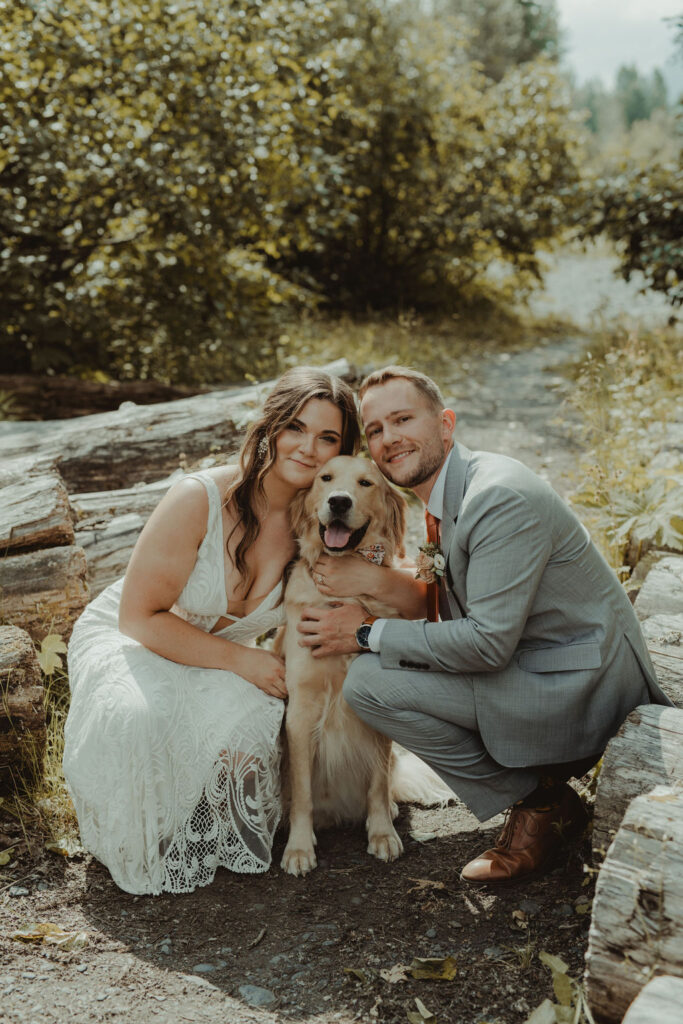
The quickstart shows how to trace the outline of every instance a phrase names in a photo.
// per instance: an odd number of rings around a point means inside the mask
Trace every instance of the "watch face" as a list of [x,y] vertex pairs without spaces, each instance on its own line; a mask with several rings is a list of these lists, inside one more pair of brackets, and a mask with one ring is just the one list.
[[371,627],[370,625],[363,624],[356,630],[356,638],[358,645],[369,650],[369,638]]

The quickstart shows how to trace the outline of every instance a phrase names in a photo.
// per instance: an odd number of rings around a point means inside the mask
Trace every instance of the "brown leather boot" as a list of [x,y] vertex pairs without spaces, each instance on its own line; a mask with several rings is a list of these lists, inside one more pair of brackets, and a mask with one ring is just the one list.
[[587,820],[587,815],[579,796],[568,784],[562,784],[559,795],[554,798],[552,804],[539,807],[516,805],[508,810],[505,824],[495,847],[486,851],[466,865],[460,875],[460,881],[470,885],[504,886],[527,880],[540,875],[551,866],[552,860],[567,839],[581,832]]

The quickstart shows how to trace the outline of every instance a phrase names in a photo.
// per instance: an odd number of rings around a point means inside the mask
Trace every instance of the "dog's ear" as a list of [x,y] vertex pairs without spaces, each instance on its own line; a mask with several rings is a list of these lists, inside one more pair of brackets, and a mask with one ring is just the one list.
[[405,499],[399,491],[387,484],[386,489],[386,502],[388,531],[396,546],[396,556],[402,559],[405,555],[404,539],[406,528],[406,512],[407,504]]

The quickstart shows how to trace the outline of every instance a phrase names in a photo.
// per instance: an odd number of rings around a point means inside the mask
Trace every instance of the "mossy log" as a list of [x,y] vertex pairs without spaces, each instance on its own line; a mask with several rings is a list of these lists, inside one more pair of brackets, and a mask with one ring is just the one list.
[[632,801],[598,875],[586,959],[586,992],[591,1009],[598,1024],[615,1024],[621,1020],[632,1001],[653,977],[660,974],[683,979],[683,788],[660,786]]
[[631,800],[651,790],[656,786],[683,783],[683,710],[655,705],[644,705],[632,711],[617,734],[610,741],[606,749],[598,782],[593,825],[593,853],[596,861],[601,860],[617,832]]
[[49,633],[59,633],[65,640],[70,636],[73,624],[90,599],[86,579],[86,558],[82,549],[74,545],[56,547],[0,558],[0,598],[4,623],[24,628],[37,643]]
[[14,626],[0,626],[0,787],[4,790],[17,785],[19,779],[26,781],[39,775],[46,739],[44,697],[41,671],[31,637],[23,630]]

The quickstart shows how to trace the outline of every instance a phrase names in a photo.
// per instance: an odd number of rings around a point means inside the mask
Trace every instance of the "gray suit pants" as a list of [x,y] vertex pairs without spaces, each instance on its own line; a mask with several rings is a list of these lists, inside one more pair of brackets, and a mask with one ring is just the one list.
[[531,793],[538,784],[541,770],[533,767],[509,768],[501,765],[492,758],[484,746],[478,730],[472,680],[469,676],[454,673],[414,672],[381,668],[379,655],[366,653],[354,659],[345,681],[343,694],[358,716],[369,725],[414,753],[428,764],[481,821],[485,821]]

